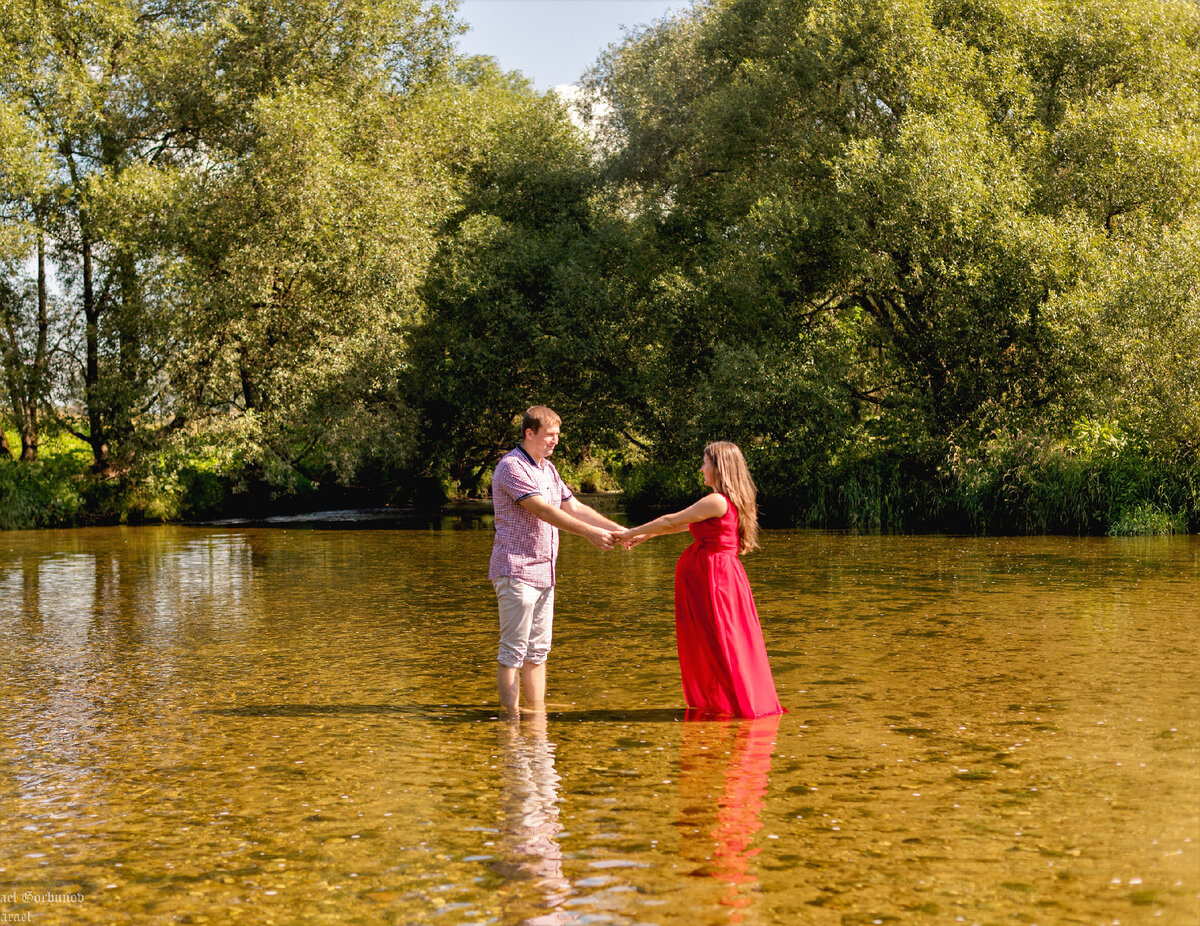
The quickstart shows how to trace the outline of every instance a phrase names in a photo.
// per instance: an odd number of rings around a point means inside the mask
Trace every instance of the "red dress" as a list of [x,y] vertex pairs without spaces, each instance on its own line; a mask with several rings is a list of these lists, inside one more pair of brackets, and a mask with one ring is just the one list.
[[775,689],[757,612],[744,568],[738,558],[737,509],[729,499],[726,515],[693,523],[689,528],[695,540],[678,559],[675,577],[675,607],[677,642],[684,692],[688,707],[706,713],[751,717],[784,713]]

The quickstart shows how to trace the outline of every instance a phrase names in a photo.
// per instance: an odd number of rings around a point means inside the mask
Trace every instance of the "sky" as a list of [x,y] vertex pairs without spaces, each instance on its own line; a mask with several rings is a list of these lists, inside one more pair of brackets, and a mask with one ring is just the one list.
[[460,0],[459,15],[472,29],[460,38],[459,49],[466,54],[486,54],[496,58],[504,70],[520,70],[541,91],[578,82],[581,75],[609,44],[620,41],[624,34],[623,27],[635,28],[659,18],[669,11],[686,7],[686,0]]

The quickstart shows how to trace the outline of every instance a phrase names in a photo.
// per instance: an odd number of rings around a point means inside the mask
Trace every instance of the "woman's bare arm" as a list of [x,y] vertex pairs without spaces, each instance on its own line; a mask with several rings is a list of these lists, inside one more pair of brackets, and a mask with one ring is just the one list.
[[662,516],[637,527],[630,528],[618,536],[618,540],[628,548],[653,537],[682,532],[688,529],[690,524],[711,518],[724,516],[728,508],[728,502],[724,497],[714,492],[703,497],[686,509]]

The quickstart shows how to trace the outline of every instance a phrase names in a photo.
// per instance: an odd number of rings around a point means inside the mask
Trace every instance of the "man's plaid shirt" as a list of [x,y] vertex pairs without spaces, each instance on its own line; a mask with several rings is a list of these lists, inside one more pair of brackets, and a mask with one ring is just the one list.
[[556,507],[572,496],[572,492],[562,480],[553,464],[544,459],[540,468],[522,446],[518,445],[501,459],[494,471],[492,482],[492,497],[495,515],[495,537],[488,574],[490,580],[507,576],[534,587],[545,588],[555,585],[555,563],[559,546],[559,530],[538,518],[520,505],[520,500],[539,494],[545,502]]

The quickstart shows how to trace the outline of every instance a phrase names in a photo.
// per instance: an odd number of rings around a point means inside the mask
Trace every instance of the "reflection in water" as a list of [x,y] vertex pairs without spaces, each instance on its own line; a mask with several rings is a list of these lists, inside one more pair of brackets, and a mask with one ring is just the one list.
[[755,835],[762,826],[761,819],[779,723],[780,715],[748,720],[705,720],[690,711],[682,733],[680,768],[680,821],[684,858],[702,865],[697,873],[710,875],[726,887],[718,903],[735,909],[730,922],[742,922],[742,910],[750,905],[752,898],[746,893],[759,882],[750,862],[762,849],[752,847]]
[[506,879],[498,892],[505,923],[519,923],[525,926],[555,926],[569,921],[565,912],[558,909],[571,893],[571,885],[562,872],[563,853],[557,838],[563,827],[559,820],[559,777],[555,768],[555,745],[547,736],[547,720],[545,714],[533,714],[498,724],[502,767],[502,817],[499,845],[502,856],[491,868]]

